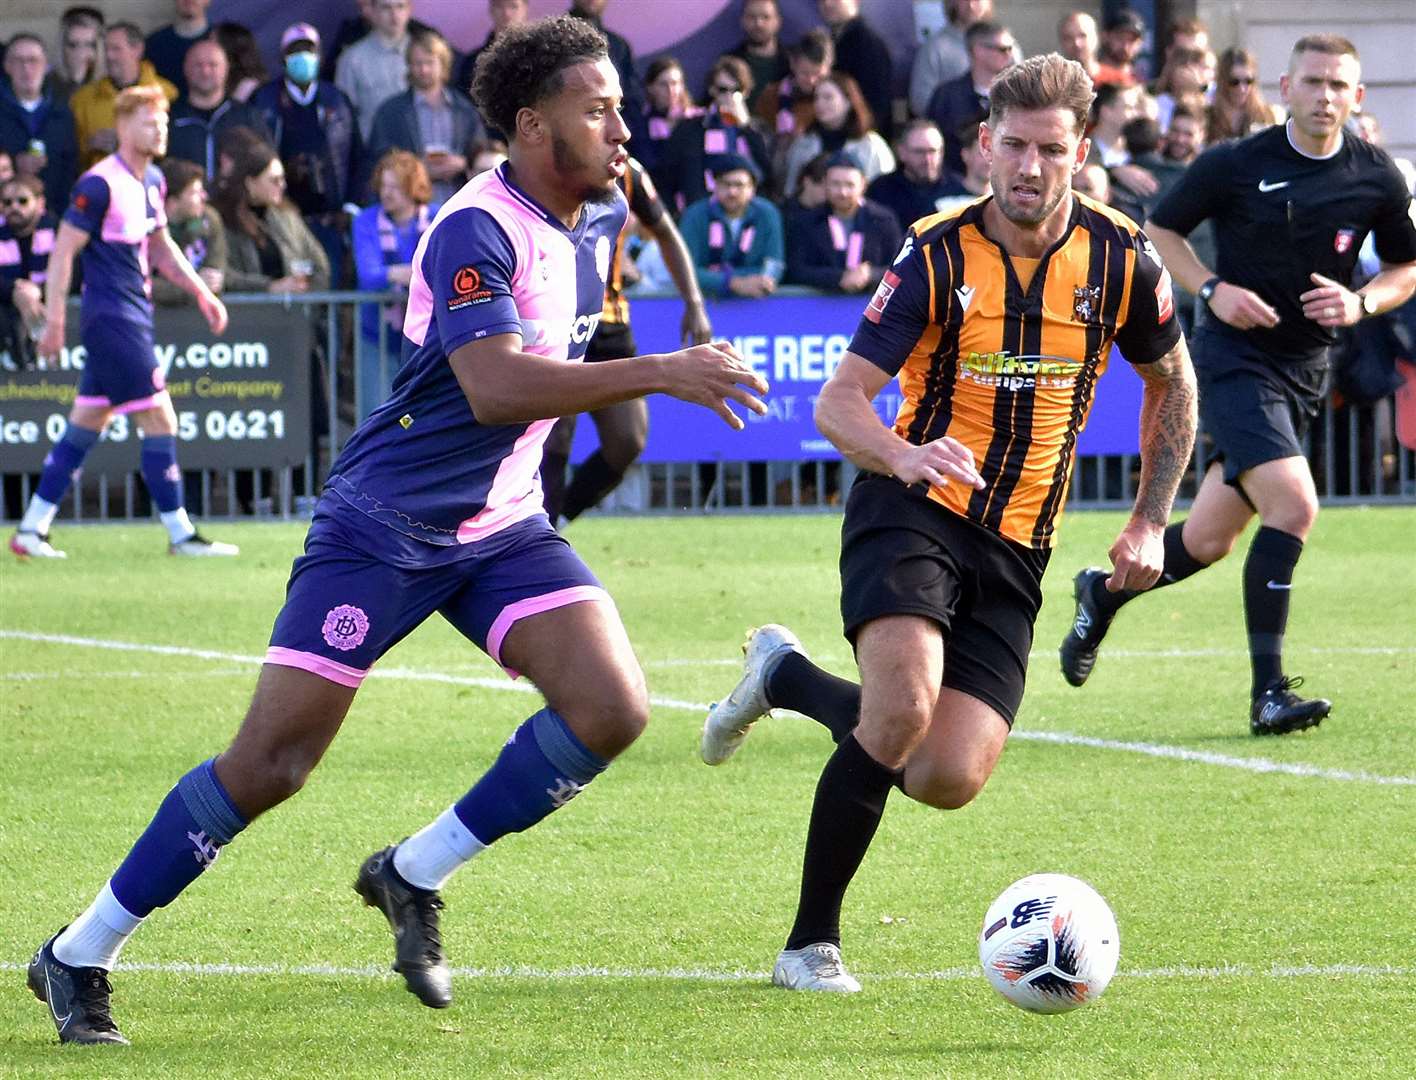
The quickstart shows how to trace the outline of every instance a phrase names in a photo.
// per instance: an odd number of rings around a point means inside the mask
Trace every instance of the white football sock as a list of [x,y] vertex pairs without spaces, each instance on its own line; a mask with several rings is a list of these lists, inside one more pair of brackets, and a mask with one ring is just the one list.
[[111,972],[123,946],[131,935],[144,920],[128,912],[117,900],[112,891],[111,882],[106,884],[90,906],[54,940],[52,951],[61,963],[74,967],[96,967]]
[[395,851],[393,861],[396,872],[409,884],[423,889],[438,890],[456,869],[487,847],[458,819],[454,807],[450,807],[424,828],[399,844]]
[[57,513],[58,509],[57,505],[41,498],[37,494],[32,497],[28,507],[18,527],[18,531],[25,532],[34,532],[42,535],[48,532]]
[[167,528],[172,543],[179,543],[193,536],[196,531],[189,518],[186,509],[180,506],[177,510],[160,513],[160,518],[163,524]]

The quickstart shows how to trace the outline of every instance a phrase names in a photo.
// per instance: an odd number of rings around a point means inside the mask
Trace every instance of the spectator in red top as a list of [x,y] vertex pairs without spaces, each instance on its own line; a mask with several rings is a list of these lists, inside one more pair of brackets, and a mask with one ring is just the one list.
[[1140,82],[1136,61],[1141,52],[1147,32],[1146,24],[1139,15],[1128,9],[1121,9],[1105,19],[1099,65],[1093,75],[1093,81],[1097,86],[1109,83],[1131,86]]

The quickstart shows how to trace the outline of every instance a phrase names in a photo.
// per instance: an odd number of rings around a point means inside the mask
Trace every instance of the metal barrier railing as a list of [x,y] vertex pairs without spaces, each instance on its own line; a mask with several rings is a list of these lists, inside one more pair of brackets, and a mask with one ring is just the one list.
[[[395,292],[330,291],[300,294],[233,294],[223,297],[228,306],[269,305],[307,310],[320,324],[325,356],[322,383],[327,433],[309,452],[302,465],[274,470],[190,470],[187,474],[187,502],[201,517],[300,516],[310,513],[326,470],[357,420],[353,405],[361,396],[363,372],[351,345],[359,334],[358,305],[400,301]],[[734,461],[705,462],[655,462],[635,466],[620,492],[602,508],[608,513],[672,513],[821,512],[839,508],[856,470],[848,461]],[[1416,453],[1395,441],[1395,403],[1389,398],[1370,406],[1336,408],[1327,400],[1305,445],[1323,501],[1330,504],[1378,503],[1416,505]],[[1133,502],[1141,462],[1135,454],[1078,457],[1068,508],[1126,508]],[[74,483],[61,514],[65,521],[140,519],[153,514],[134,470],[124,473],[119,484],[106,474]],[[5,518],[18,518],[38,479],[29,473],[5,473],[2,461]],[[1203,473],[1204,437],[1180,494],[1182,501],[1193,497]],[[388,372],[398,364],[381,335],[376,354],[381,369]]]

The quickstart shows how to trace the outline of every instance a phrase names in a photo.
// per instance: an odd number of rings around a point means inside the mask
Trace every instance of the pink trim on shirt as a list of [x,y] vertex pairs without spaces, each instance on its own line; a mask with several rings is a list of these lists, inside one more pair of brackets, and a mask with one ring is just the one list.
[[597,601],[614,603],[605,589],[596,586],[580,585],[522,600],[503,608],[494,621],[488,633],[487,644],[488,655],[506,670],[513,679],[520,674],[505,666],[501,658],[501,649],[505,636],[516,622],[529,616],[580,602]]
[[829,216],[827,220],[833,246],[836,251],[845,251],[847,243],[847,235],[845,229],[840,220],[833,216]]
[[475,542],[543,511],[542,491],[539,476],[542,447],[556,421],[552,418],[533,421],[499,465],[483,509],[477,514],[461,523],[456,534],[459,543]]
[[263,661],[267,664],[295,668],[310,672],[327,680],[346,687],[358,688],[370,669],[359,669],[339,663],[316,654],[280,647],[270,646]]

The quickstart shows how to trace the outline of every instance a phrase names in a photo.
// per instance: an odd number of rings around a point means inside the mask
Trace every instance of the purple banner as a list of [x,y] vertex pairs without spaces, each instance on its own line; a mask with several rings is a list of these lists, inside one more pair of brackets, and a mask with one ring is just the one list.
[[[844,355],[866,303],[866,297],[794,296],[755,300],[708,301],[715,337],[730,339],[741,354],[771,384],[768,415],[760,417],[738,410],[748,420],[745,430],[737,433],[707,409],[659,395],[649,398],[650,424],[644,462],[815,460],[836,460],[840,456],[816,429],[812,417],[816,396]],[[1141,380],[1119,354],[1115,354],[1098,386],[1097,403],[1079,443],[1080,455],[1137,453]],[[630,313],[637,345],[643,354],[677,350],[682,304],[675,299],[633,299]],[[873,403],[883,422],[891,424],[902,402],[898,382],[891,381]],[[582,421],[577,427],[572,457],[579,463],[597,446],[593,425]]]

